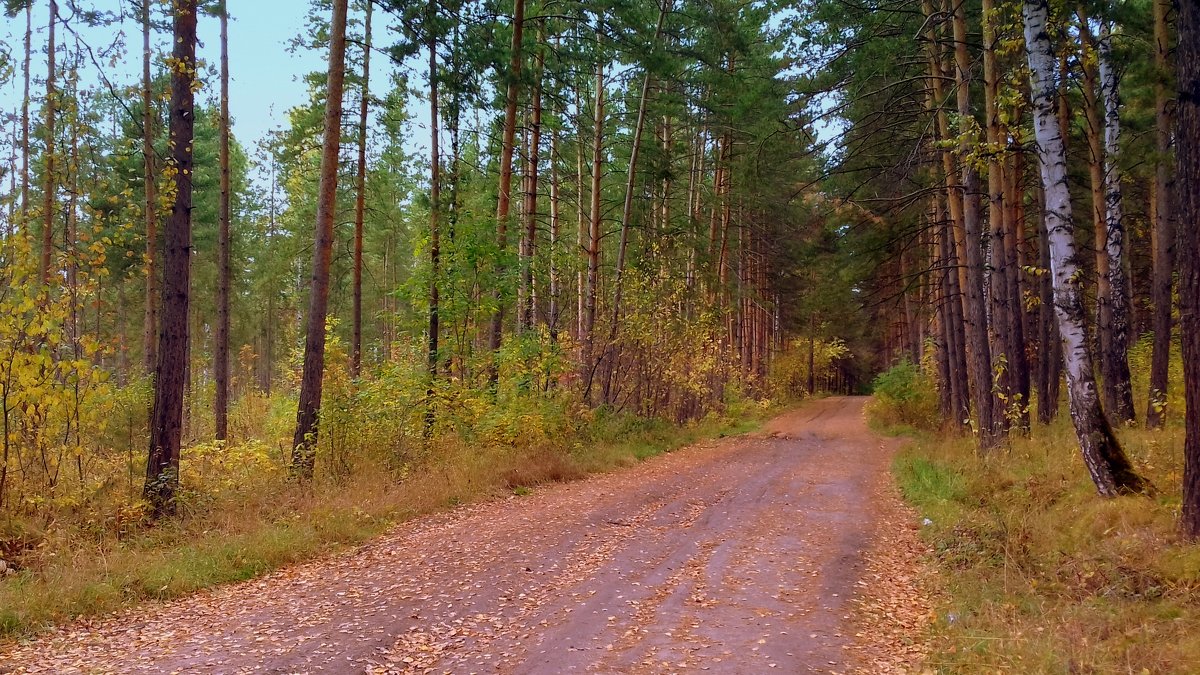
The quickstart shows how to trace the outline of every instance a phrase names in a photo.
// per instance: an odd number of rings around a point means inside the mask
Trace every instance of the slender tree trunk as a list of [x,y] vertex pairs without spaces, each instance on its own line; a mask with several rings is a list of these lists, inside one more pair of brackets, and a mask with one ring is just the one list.
[[[524,0],[514,0],[513,30],[506,98],[506,104],[501,151],[497,215],[497,272],[501,271],[507,247],[507,233],[510,209],[513,158],[518,100],[520,96],[520,87],[524,15],[525,5]],[[492,316],[489,346],[492,352],[493,361],[489,369],[489,381],[493,389],[497,386],[499,374],[499,351],[501,347],[504,315],[504,296],[501,282],[497,277],[495,293],[496,307]]]
[[154,116],[151,86],[151,36],[150,7],[152,0],[142,0],[141,15],[143,46],[142,71],[142,130],[145,203],[144,214],[146,243],[145,258],[145,306],[143,328],[143,361],[146,373],[152,373],[157,363],[156,346],[159,304],[158,291],[158,235],[157,231],[158,213],[155,166],[154,135]]
[[226,440],[228,433],[228,415],[230,379],[230,297],[231,293],[230,228],[231,213],[229,99],[228,19],[226,0],[220,0],[218,10],[220,25],[220,72],[221,88],[220,92],[219,133],[220,194],[218,224],[218,263],[217,324],[215,328],[214,369],[215,392],[214,411],[216,440]]
[[522,269],[522,285],[525,290],[524,303],[520,308],[520,324],[523,329],[533,329],[536,321],[536,300],[534,267],[536,251],[537,225],[537,206],[542,117],[542,85],[541,80],[544,63],[544,49],[539,49],[535,60],[534,77],[534,85],[532,93],[529,136],[523,214],[525,220],[524,249]]
[[[640,148],[646,120],[646,112],[653,75],[648,68],[643,78],[635,124],[630,149],[630,158],[627,172],[619,241],[614,278],[612,321],[610,328],[610,343],[616,338],[623,288],[623,276],[627,253],[629,233],[632,223],[632,213]],[[652,43],[657,44],[661,38],[666,18],[671,11],[673,0],[661,0],[662,2]]]
[[302,479],[311,479],[314,469],[323,382],[330,267],[335,219],[345,66],[347,0],[333,0],[327,86],[327,94],[314,242],[314,256],[302,375],[292,455],[292,472]]
[[[430,0],[427,11],[426,23],[429,64],[430,118],[431,139],[430,154],[430,271],[427,370],[429,385],[427,392],[426,433],[432,430],[435,419],[435,388],[439,367],[440,251],[441,170],[439,115],[439,88],[436,33],[434,27],[438,6],[436,0]],[[361,237],[356,244],[361,249]],[[365,123],[362,130],[365,137]]]
[[[351,360],[350,371],[352,377],[357,378],[361,373],[362,351],[362,299],[363,245],[367,167],[366,155],[367,147],[371,44],[371,27],[373,0],[367,0],[364,24],[363,68],[358,125],[354,235]],[[435,116],[433,124],[433,153],[436,157],[437,101],[431,101]],[[431,96],[435,95],[435,85],[431,81]],[[436,308],[431,306],[431,312],[436,312]],[[431,215],[431,220],[437,216]]]
[[991,350],[993,362],[992,371],[998,374],[995,404],[996,423],[1000,429],[1007,430],[1015,411],[1023,404],[1018,400],[1012,363],[1021,356],[1016,352],[1012,330],[1014,312],[1018,309],[1011,305],[1008,293],[1006,254],[1007,246],[1005,220],[1006,205],[1004,159],[1002,147],[1007,145],[1007,135],[1000,122],[1000,74],[996,54],[996,17],[994,0],[983,0],[983,54],[986,136],[989,147],[987,180],[988,192],[988,221],[990,232],[990,295],[992,311],[992,334],[995,344]]
[[1023,197],[1023,177],[1025,173],[1025,163],[1023,155],[1018,152],[1014,154],[1007,173],[1006,198],[1007,209],[1004,216],[1006,235],[1004,239],[1005,251],[1004,265],[1008,299],[1012,356],[1010,356],[1008,366],[1011,371],[1018,422],[1023,432],[1028,433],[1030,426],[1030,396],[1031,392],[1026,323],[1027,314],[1024,301],[1026,289],[1022,274],[1027,267],[1024,256],[1026,233]]
[[[584,329],[582,339],[582,356],[580,365],[583,370],[584,399],[590,402],[595,369],[594,356],[594,338],[599,279],[599,267],[601,240],[601,186],[603,155],[603,136],[605,117],[604,61],[601,57],[596,66],[595,96],[592,159],[590,216],[588,234]],[[597,29],[596,38],[598,48],[601,41],[601,33]]]
[[559,151],[558,140],[558,126],[551,126],[550,144],[550,234],[549,263],[549,302],[548,319],[549,337],[552,344],[557,344],[560,318],[561,286],[559,263],[559,254],[561,227],[560,196],[560,180],[558,164]]
[[[984,286],[983,234],[980,209],[978,172],[971,162],[963,162],[961,167],[963,195],[963,241],[962,260],[966,267],[965,314],[969,380],[976,411],[981,449],[988,450],[997,443],[999,430],[993,404],[992,387],[991,353],[987,332],[987,314]],[[964,119],[972,115],[970,100],[970,62],[967,51],[967,32],[964,3],[955,3],[953,21],[958,113]],[[965,156],[971,152],[970,140],[964,136],[960,142],[960,152]]]
[[55,139],[56,109],[58,105],[55,81],[56,59],[56,50],[55,31],[57,20],[57,0],[49,0],[46,95],[44,125],[45,151],[45,166],[43,204],[43,224],[41,253],[39,267],[39,277],[44,285],[50,285],[55,212],[54,207],[56,195],[56,156]]
[[1176,150],[1178,190],[1180,201],[1180,269],[1180,306],[1186,412],[1184,453],[1185,459],[1182,494],[1181,530],[1186,537],[1193,540],[1200,539],[1200,227],[1196,227],[1200,220],[1200,6],[1193,2],[1180,2],[1178,19],[1177,81],[1178,95],[1176,126],[1177,142]]
[[1153,4],[1156,70],[1158,75],[1155,86],[1156,147],[1155,168],[1151,208],[1151,219],[1153,330],[1153,340],[1150,379],[1150,392],[1147,411],[1147,427],[1160,429],[1165,423],[1167,411],[1167,394],[1172,327],[1172,294],[1173,254],[1175,234],[1171,210],[1172,185],[1170,171],[1171,118],[1168,97],[1170,37],[1166,18],[1171,9],[1172,0],[1154,0]]
[[1130,285],[1125,270],[1125,230],[1123,216],[1121,173],[1119,164],[1121,136],[1118,80],[1112,64],[1110,23],[1105,20],[1098,45],[1100,82],[1105,114],[1105,208],[1106,251],[1108,266],[1108,305],[1110,324],[1110,347],[1102,356],[1109,363],[1105,368],[1105,389],[1111,391],[1113,406],[1111,413],[1118,422],[1132,424],[1136,420],[1128,356],[1129,342]]
[[1054,287],[1054,301],[1065,353],[1071,415],[1085,464],[1100,494],[1106,496],[1149,490],[1149,486],[1134,470],[1112,431],[1102,409],[1097,393],[1085,325],[1085,313],[1078,274],[1069,189],[1061,130],[1055,112],[1055,59],[1048,31],[1048,0],[1025,0],[1023,7],[1024,30],[1030,71],[1035,132],[1046,199],[1046,229],[1048,234]]
[[24,67],[23,92],[21,116],[21,146],[22,150],[21,173],[21,199],[22,227],[28,228],[30,175],[29,169],[30,147],[30,118],[31,76],[32,2],[25,7],[26,28],[24,39]]
[[170,117],[171,172],[175,183],[173,208],[165,224],[164,284],[163,306],[154,383],[154,397],[144,497],[150,504],[154,518],[172,515],[175,510],[175,496],[179,483],[179,464],[188,353],[189,322],[191,225],[194,112],[193,86],[196,58],[197,0],[177,0],[174,11]]

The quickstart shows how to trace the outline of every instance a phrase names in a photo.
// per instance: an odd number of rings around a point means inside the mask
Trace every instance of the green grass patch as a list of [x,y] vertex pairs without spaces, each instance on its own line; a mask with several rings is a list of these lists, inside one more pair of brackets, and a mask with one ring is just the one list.
[[897,455],[892,468],[903,496],[923,514],[922,532],[932,547],[946,596],[934,629],[936,650],[927,664],[938,672],[1123,673],[1194,673],[1200,657],[1200,548],[1180,541],[1176,533],[1182,465],[1182,429],[1176,426],[1157,433],[1133,428],[1120,431],[1122,442],[1139,467],[1162,491],[1158,497],[1099,498],[1085,472],[1069,422],[1065,419],[1035,430],[1032,438],[1018,438],[989,457],[978,457],[971,439],[959,437],[920,437]]

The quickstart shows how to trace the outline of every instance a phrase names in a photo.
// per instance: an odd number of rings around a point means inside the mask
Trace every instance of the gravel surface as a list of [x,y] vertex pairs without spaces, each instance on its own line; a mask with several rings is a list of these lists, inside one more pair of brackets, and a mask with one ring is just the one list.
[[82,622],[0,649],[0,673],[407,673],[722,672],[726,673],[903,672],[915,668],[925,650],[921,637],[929,612],[913,515],[899,505],[887,472],[894,444],[867,431],[862,418],[863,398],[831,398],[812,402],[771,421],[760,433],[693,446],[623,470],[412,521],[358,549],[179,601],[146,605],[98,620]]

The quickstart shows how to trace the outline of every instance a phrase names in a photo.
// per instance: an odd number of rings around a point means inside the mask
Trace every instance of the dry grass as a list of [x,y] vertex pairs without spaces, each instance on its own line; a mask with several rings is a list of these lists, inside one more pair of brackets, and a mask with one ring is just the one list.
[[923,531],[933,546],[950,595],[935,627],[937,649],[929,665],[943,672],[1194,673],[1200,655],[1200,547],[1181,542],[1176,533],[1182,466],[1182,427],[1159,432],[1131,429],[1120,432],[1127,450],[1160,490],[1158,497],[1098,498],[1084,470],[1068,420],[1063,419],[987,459],[977,457],[969,438],[921,439],[899,456],[894,468],[905,496],[930,520]]
[[527,446],[480,446],[448,439],[412,457],[399,469],[361,457],[347,474],[302,486],[288,480],[280,457],[258,469],[244,471],[222,485],[195,486],[184,498],[179,518],[151,529],[140,526],[133,512],[128,523],[61,517],[48,524],[14,520],[0,521],[0,540],[18,543],[19,552],[0,556],[20,563],[22,571],[0,579],[0,635],[21,636],[70,619],[104,613],[139,601],[179,597],[217,584],[247,579],[375,536],[396,523],[423,514],[505,494],[524,494],[538,484],[576,479],[592,473],[624,466],[705,438],[748,429],[767,412],[755,406],[744,406],[683,429],[656,421],[622,417],[598,418],[566,435]]

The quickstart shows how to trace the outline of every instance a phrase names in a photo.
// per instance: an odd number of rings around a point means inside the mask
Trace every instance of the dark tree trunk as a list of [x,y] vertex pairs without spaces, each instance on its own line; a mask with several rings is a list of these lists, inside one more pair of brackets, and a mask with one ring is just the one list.
[[226,440],[228,433],[228,411],[230,391],[230,297],[231,293],[230,228],[231,210],[229,112],[228,14],[226,0],[220,0],[218,11],[220,23],[220,82],[219,138],[220,192],[218,234],[218,263],[217,322],[214,333],[214,364],[215,398],[214,402],[215,436],[216,440]]
[[1152,194],[1151,215],[1153,338],[1147,418],[1147,427],[1160,428],[1165,424],[1172,327],[1172,293],[1173,255],[1175,232],[1171,211],[1172,186],[1170,169],[1171,119],[1168,94],[1170,37],[1166,18],[1171,8],[1172,0],[1154,0],[1155,65],[1158,76],[1155,86],[1156,144],[1155,175]]
[[345,67],[345,37],[348,0],[334,0],[331,25],[326,108],[324,122],[322,156],[314,244],[314,256],[302,375],[295,434],[293,439],[292,472],[302,479],[312,478],[314,468],[323,382],[330,267],[335,216]]
[[437,9],[436,0],[429,0],[426,21],[429,74],[431,139],[430,154],[430,273],[427,364],[427,372],[430,380],[427,392],[426,427],[427,433],[432,430],[435,419],[435,386],[439,362],[439,309],[440,237],[441,181],[439,123],[439,90],[436,31],[434,26]]
[[144,207],[145,237],[145,306],[143,328],[143,361],[146,373],[152,373],[156,365],[156,345],[159,304],[158,292],[157,205],[154,140],[154,122],[151,73],[151,36],[150,7],[152,0],[142,0],[141,15],[143,46],[142,71],[142,143],[145,195]]
[[1179,2],[1177,66],[1178,90],[1177,127],[1177,177],[1180,202],[1180,269],[1181,280],[1180,297],[1181,331],[1183,347],[1185,403],[1185,460],[1181,525],[1184,535],[1192,540],[1200,538],[1200,6],[1193,2]]
[[174,40],[170,111],[171,167],[175,183],[174,201],[170,215],[165,224],[164,283],[163,304],[154,383],[154,400],[144,496],[149,503],[155,518],[174,514],[175,496],[179,483],[179,464],[188,353],[194,108],[193,84],[195,68],[197,0],[177,0],[174,12]]
[[56,59],[55,31],[57,20],[57,0],[49,0],[46,96],[44,121],[45,157],[42,242],[39,269],[39,276],[43,284],[50,285],[55,212],[54,208],[56,193],[56,154],[55,141],[56,109],[58,104],[55,81]]

